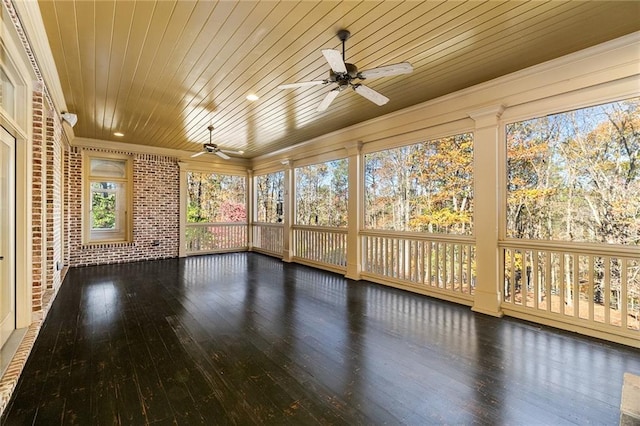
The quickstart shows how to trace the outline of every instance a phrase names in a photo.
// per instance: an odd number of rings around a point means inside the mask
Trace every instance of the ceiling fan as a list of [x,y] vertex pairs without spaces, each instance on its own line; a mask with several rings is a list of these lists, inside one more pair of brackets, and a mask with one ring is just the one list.
[[359,71],[356,65],[346,62],[345,55],[345,42],[351,35],[348,30],[343,29],[337,32],[337,37],[342,41],[342,55],[339,51],[331,49],[323,49],[322,52],[324,56],[331,68],[328,79],[322,80],[311,81],[286,84],[278,86],[279,89],[287,89],[317,85],[336,84],[338,85],[329,92],[317,108],[318,112],[325,111],[340,92],[350,87],[357,93],[374,103],[380,106],[386,104],[390,99],[372,89],[360,83],[353,81],[356,79],[360,80],[411,73],[413,69],[412,65],[407,62],[403,62],[362,71]]
[[224,150],[219,148],[217,144],[212,143],[212,132],[214,128],[211,124],[207,128],[209,131],[209,142],[204,144],[203,145],[203,151],[194,154],[190,157],[197,157],[204,154],[208,153],[212,153],[226,160],[232,158],[228,154],[242,155],[245,151],[240,151]]

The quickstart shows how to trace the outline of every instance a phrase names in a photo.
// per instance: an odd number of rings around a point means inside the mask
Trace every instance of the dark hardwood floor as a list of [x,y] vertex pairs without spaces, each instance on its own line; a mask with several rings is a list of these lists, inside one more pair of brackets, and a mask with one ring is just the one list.
[[241,253],[72,269],[68,274],[37,341],[1,423],[9,425],[218,424],[481,424],[493,425],[560,424],[617,424],[623,372],[640,373],[640,351],[507,318],[499,319],[474,313],[468,308],[365,282],[352,282],[340,276],[250,253]]

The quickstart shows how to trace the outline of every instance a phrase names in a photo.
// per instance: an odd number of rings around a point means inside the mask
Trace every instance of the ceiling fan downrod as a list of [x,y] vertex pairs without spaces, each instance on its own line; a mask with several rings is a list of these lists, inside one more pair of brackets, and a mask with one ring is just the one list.
[[207,128],[209,131],[209,145],[213,145],[212,142],[212,131],[214,130],[214,126],[213,125],[209,125]]
[[342,44],[342,54],[343,62],[345,62],[346,64],[345,45],[346,40],[351,36],[349,35],[351,35],[349,31],[345,29],[342,29],[337,32],[337,37],[341,40]]

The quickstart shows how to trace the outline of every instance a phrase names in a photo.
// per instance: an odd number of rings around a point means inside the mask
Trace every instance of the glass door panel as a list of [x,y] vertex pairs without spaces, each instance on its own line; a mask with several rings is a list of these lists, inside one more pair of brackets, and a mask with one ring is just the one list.
[[4,128],[0,128],[0,347],[5,343],[15,328],[15,140]]

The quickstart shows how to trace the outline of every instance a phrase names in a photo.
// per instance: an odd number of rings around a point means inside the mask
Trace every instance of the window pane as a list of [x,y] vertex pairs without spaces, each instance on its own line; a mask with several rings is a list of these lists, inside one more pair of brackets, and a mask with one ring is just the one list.
[[1,67],[0,70],[0,101],[2,107],[10,117],[15,117],[15,88],[13,84],[5,72]]
[[640,98],[628,100],[513,123],[506,125],[507,147],[507,237],[519,238],[633,245],[638,245],[640,241],[640,113]]
[[256,203],[256,221],[268,223],[281,223],[283,220],[284,171],[255,177]]
[[126,178],[126,160],[99,159],[93,158],[90,161],[90,172],[91,176],[109,177],[116,178]]
[[372,153],[365,155],[365,226],[370,229],[457,234],[468,235],[472,234],[473,214],[473,134],[467,133],[384,151]]
[[187,177],[188,202],[187,215],[187,221],[192,223],[197,222],[246,222],[247,218],[246,211],[246,178],[241,176],[188,172]]
[[118,188],[118,187],[122,185],[117,183],[111,182],[91,182],[91,186],[92,190],[113,190]]
[[119,219],[123,213],[119,211],[122,203],[118,194],[123,189],[123,185],[111,182],[91,182],[91,230],[118,230],[120,223]]
[[348,177],[348,159],[343,159],[299,168],[295,169],[296,183],[296,223],[300,225],[312,225],[338,227],[345,227],[347,223]]

